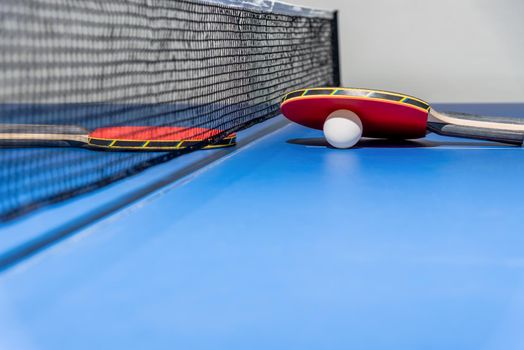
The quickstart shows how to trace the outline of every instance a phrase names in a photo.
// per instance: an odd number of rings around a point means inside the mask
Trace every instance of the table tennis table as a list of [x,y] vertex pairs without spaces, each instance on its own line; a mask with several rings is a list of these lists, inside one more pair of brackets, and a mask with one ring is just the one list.
[[[524,345],[524,151],[521,147],[432,135],[420,140],[400,141],[364,139],[355,149],[341,150],[328,147],[320,131],[306,129],[278,117],[238,134],[239,146],[233,149],[194,152],[89,194],[41,210],[5,226],[0,237],[0,256],[10,258],[0,274],[0,349],[8,349],[366,349],[522,349]],[[524,104],[438,104],[443,110],[524,117]],[[113,201],[145,186],[148,190],[119,205]]]

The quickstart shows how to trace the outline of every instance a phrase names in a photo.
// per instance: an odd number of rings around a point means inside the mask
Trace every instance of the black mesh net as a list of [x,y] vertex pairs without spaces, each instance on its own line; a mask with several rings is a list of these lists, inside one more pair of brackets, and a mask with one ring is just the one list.
[[[2,0],[0,11],[0,219],[6,220],[45,205],[97,188],[184,153],[221,140],[229,134],[278,114],[280,98],[289,90],[311,86],[332,86],[338,84],[336,33],[336,20],[333,13],[300,11],[282,6],[283,11],[269,11],[265,8],[239,8],[238,2],[221,3],[178,0]],[[28,125],[78,126],[90,130],[111,126],[164,126],[214,128],[220,132],[185,149],[174,149],[169,152],[109,151],[104,152],[82,147],[43,147],[8,140],[13,133],[13,128]]]

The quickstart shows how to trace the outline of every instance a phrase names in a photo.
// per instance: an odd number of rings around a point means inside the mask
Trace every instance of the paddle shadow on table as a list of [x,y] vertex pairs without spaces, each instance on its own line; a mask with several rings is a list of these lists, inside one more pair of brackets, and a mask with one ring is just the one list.
[[[417,148],[440,147],[490,147],[511,147],[511,145],[493,142],[467,140],[463,141],[441,141],[419,140],[402,140],[382,139],[362,138],[353,149],[357,148]],[[334,148],[323,138],[296,138],[285,141],[289,144],[299,145],[311,147],[321,147]]]

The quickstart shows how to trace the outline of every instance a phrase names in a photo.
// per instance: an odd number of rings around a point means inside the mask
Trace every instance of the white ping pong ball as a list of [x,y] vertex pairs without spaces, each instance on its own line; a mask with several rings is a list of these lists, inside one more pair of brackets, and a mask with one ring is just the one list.
[[338,110],[331,113],[326,120],[323,126],[324,136],[329,144],[334,147],[344,149],[353,147],[361,138],[363,129],[361,121],[357,114],[348,110]]

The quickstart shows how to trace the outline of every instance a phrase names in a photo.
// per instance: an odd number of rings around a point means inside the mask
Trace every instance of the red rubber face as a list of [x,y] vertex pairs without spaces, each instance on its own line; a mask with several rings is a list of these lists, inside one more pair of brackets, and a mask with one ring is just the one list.
[[281,106],[281,111],[288,119],[304,126],[321,130],[326,119],[332,112],[341,109],[351,110],[359,116],[363,125],[363,136],[378,138],[392,138],[411,139],[424,137],[426,133],[426,126],[428,117],[429,105],[423,101],[404,95],[379,91],[356,89],[327,88],[323,89],[310,89],[297,91],[287,94]]

